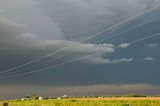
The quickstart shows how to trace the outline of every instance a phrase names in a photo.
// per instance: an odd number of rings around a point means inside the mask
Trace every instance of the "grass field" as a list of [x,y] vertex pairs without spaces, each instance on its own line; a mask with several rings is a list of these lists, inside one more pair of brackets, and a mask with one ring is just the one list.
[[160,106],[160,98],[83,98],[79,99],[64,99],[56,100],[58,99],[46,100],[24,100],[26,101],[16,100],[0,101],[0,106]]

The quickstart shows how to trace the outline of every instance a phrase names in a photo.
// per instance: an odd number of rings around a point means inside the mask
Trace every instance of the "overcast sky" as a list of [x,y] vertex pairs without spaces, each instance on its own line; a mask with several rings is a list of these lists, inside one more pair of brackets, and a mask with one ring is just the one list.
[[[160,0],[0,0],[0,95],[5,95],[6,98],[15,97],[20,97],[26,95],[29,93],[39,93],[42,95],[50,93],[48,89],[51,89],[53,95],[60,95],[64,93],[69,93],[70,90],[74,91],[75,95],[86,95],[91,94],[90,88],[93,88],[93,92],[96,94],[101,94],[105,92],[105,88],[109,92],[117,93],[126,91],[131,92],[143,91],[149,94],[154,94],[155,92],[159,92],[160,81],[159,77],[160,73],[160,66],[159,68],[160,60],[160,36],[156,36],[131,44],[128,43],[155,34],[160,33],[160,17],[146,23],[145,22],[159,16],[160,14]],[[127,22],[122,24],[83,42],[76,43],[82,40],[91,35],[101,31],[129,18],[141,13],[145,11],[148,11],[143,14]],[[35,59],[45,56],[58,50],[60,50],[70,45],[73,45],[77,43],[76,45],[43,59],[24,66],[5,72],[7,70],[29,62]],[[101,40],[143,23],[145,24],[106,40],[101,41]],[[38,72],[17,76],[17,75],[56,65],[61,64],[59,67],[46,69]],[[89,55],[93,55],[78,61],[67,64],[62,64]],[[95,53],[105,51],[102,53],[94,55]],[[27,67],[32,67],[25,70],[21,71]],[[16,76],[14,77],[6,78],[9,76]],[[113,88],[113,91],[108,89]],[[45,64],[39,64],[45,62]],[[118,85],[119,89],[116,89]],[[38,65],[33,67],[33,65]],[[100,90],[103,92],[98,92]]]

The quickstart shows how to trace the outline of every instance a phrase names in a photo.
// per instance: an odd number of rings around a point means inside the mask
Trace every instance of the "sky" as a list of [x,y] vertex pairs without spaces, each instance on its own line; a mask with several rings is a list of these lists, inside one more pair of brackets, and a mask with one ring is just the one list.
[[[158,17],[160,13],[160,0],[81,0],[4,0],[0,0],[0,91],[1,99],[8,98],[19,98],[29,94],[36,93],[43,96],[50,96],[48,95],[56,96],[65,94],[72,95],[101,95],[111,93],[116,94],[127,93],[143,92],[147,94],[152,94],[160,93],[159,65],[160,63],[160,36],[156,33],[160,33],[160,18]],[[131,17],[135,17],[133,19],[123,22]],[[111,27],[116,24],[118,26]],[[156,36],[148,37],[156,34]],[[41,70],[39,71],[33,72],[36,70]],[[104,33],[98,33],[102,31]],[[91,35],[98,34],[95,36]]]

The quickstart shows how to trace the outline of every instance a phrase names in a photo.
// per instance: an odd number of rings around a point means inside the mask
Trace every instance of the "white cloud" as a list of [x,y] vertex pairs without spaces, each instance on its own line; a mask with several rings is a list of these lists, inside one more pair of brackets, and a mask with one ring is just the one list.
[[147,57],[142,59],[145,61],[152,61],[156,59],[152,57],[151,57]]
[[134,60],[132,58],[124,59],[126,58],[122,59],[114,59],[111,61],[109,62],[112,63],[117,63],[126,62],[130,62]]
[[129,44],[127,43],[122,43],[118,46],[121,48],[125,48],[129,46]]
[[148,47],[153,47],[157,46],[157,43],[151,43],[153,44],[149,44]]
[[111,59],[105,59],[101,57],[92,57],[90,60],[90,62],[98,64],[111,64],[124,63],[122,62],[126,63],[124,62],[128,63],[126,62],[131,62],[134,60],[132,58],[128,58],[127,60],[127,58],[117,59],[109,60]]

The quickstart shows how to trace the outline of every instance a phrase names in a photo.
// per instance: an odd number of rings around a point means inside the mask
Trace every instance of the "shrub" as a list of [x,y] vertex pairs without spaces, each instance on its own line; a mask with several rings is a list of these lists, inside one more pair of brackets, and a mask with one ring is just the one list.
[[8,106],[8,102],[4,102],[6,103],[3,103],[3,106]]

